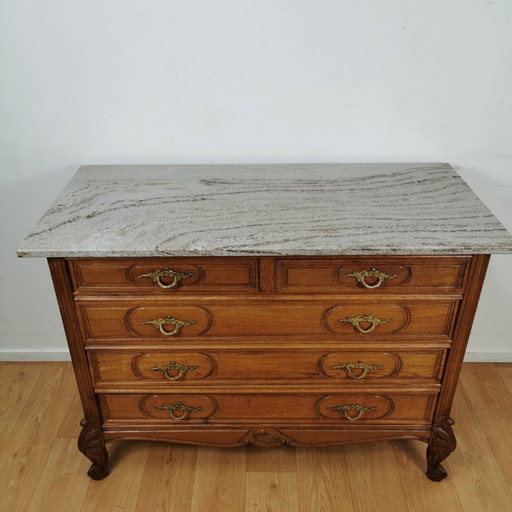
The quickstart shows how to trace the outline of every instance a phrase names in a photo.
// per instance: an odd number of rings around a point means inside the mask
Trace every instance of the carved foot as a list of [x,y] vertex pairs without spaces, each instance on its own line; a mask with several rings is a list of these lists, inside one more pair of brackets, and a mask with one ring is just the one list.
[[100,427],[91,423],[86,417],[79,423],[83,427],[78,440],[78,448],[86,457],[90,459],[93,463],[88,472],[88,476],[95,480],[100,480],[104,478],[108,475],[108,454],[106,450],[102,432]]
[[442,417],[435,425],[429,443],[427,450],[427,470],[426,474],[429,479],[433,481],[440,481],[447,477],[447,473],[440,463],[450,455],[456,448],[456,440],[451,427],[454,423],[453,419],[449,417]]

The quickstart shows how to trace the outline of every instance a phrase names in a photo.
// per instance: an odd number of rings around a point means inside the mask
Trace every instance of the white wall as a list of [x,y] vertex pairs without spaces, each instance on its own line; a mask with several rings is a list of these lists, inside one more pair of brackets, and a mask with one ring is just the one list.
[[[66,357],[66,345],[45,261],[15,258],[15,248],[79,165],[113,163],[329,162],[387,161],[451,161],[503,223],[512,231],[512,66],[512,2],[508,0],[384,0],[44,0],[0,0],[1,149],[0,154],[2,226],[0,264],[0,358],[52,359]],[[512,256],[498,256],[492,262],[470,345],[471,359],[512,360],[508,322],[512,301]]]

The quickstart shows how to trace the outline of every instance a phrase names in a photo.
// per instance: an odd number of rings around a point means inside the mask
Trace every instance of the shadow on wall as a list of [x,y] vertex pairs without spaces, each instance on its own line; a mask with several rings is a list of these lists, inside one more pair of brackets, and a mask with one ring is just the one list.
[[[512,275],[509,270],[512,266],[512,255],[492,255],[470,339],[465,360],[482,361],[512,362],[512,350],[510,344],[510,335],[507,323],[502,320],[507,317],[512,301]],[[512,233],[512,180],[504,178],[505,174],[487,172],[478,168],[462,168],[454,167],[457,171],[508,230]]]
[[79,166],[67,166],[65,167],[0,185],[0,241],[0,359],[30,359],[33,352],[49,352],[48,359],[56,358],[50,352],[63,352],[63,358],[67,359],[67,348],[47,265],[45,259],[20,258],[16,257],[16,249],[44,212],[48,208]]
[[454,168],[462,177],[492,212],[503,224],[512,234],[512,178],[504,179],[498,174],[493,174],[474,168],[462,168],[454,166]]

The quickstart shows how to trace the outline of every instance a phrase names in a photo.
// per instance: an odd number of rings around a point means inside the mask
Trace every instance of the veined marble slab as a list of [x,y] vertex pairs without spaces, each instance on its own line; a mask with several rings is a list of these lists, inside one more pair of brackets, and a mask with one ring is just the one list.
[[243,165],[139,166],[87,166],[81,168],[17,250],[19,256],[44,257],[112,257],[179,256],[436,254],[512,253],[512,237],[453,169],[448,164],[430,163],[396,164]]

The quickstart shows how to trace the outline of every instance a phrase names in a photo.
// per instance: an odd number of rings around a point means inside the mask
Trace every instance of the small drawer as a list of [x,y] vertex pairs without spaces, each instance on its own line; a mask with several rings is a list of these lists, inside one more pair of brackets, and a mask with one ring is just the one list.
[[456,257],[427,257],[423,258],[399,257],[344,258],[318,258],[276,259],[276,291],[283,293],[362,293],[373,294],[378,293],[453,294],[462,292],[471,258],[466,256]]
[[458,300],[409,300],[388,302],[376,299],[368,299],[360,301],[339,301],[335,303],[323,301],[300,302],[260,301],[248,302],[204,301],[200,304],[183,300],[143,302],[139,301],[80,301],[77,306],[87,340],[102,340],[146,338],[174,343],[178,339],[203,338],[237,338],[258,337],[268,340],[270,336],[298,340],[326,339],[379,340],[408,339],[424,337],[447,338],[451,336]]
[[219,392],[210,394],[196,393],[142,394],[103,394],[99,396],[106,424],[113,421],[142,421],[146,423],[175,424],[199,423],[220,424],[247,423],[253,421],[271,423],[350,424],[426,424],[431,420],[436,400],[437,394],[432,392],[354,393],[321,394],[317,393],[248,393]]
[[339,383],[345,382],[349,385],[374,381],[419,380],[438,382],[445,359],[445,349],[430,348],[419,351],[407,350],[382,352],[374,351],[345,351],[328,352],[316,349],[304,350],[215,350],[201,351],[185,350],[151,351],[143,352],[131,350],[94,349],[88,352],[96,386],[154,387],[157,382],[170,390],[183,384],[202,386],[206,380],[210,383],[256,383],[289,382],[322,383],[328,380]]
[[109,259],[79,259],[69,260],[69,265],[75,290],[80,293],[99,293],[112,294],[112,292],[143,293],[173,295],[173,294],[206,292],[213,293],[238,292],[258,292],[258,260],[254,258],[215,258],[164,258],[132,259],[113,258]]

